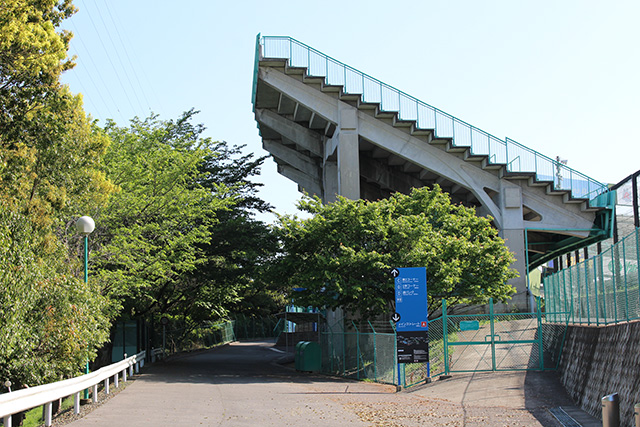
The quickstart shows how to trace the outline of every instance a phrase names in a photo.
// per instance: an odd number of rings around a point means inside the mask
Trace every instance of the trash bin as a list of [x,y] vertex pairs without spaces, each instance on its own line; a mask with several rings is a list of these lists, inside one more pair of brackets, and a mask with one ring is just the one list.
[[299,371],[300,369],[301,362],[302,358],[301,349],[302,345],[306,343],[306,341],[300,341],[295,345],[294,355],[295,369]]
[[304,342],[300,342],[296,347],[296,360],[295,362],[296,370],[307,372],[316,372],[321,370],[321,350],[319,344],[316,342],[310,342],[306,341]]
[[602,398],[602,413],[603,427],[620,427],[619,402],[619,398],[618,393],[613,393]]

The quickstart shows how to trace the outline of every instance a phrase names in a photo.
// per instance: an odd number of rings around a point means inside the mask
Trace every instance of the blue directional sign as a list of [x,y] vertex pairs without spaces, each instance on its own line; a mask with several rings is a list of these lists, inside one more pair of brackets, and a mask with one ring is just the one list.
[[398,275],[394,275],[395,287],[396,311],[399,314],[400,318],[396,325],[396,331],[419,331],[428,329],[427,294],[426,268],[422,267],[416,268],[397,268]]
[[396,310],[391,319],[396,322],[397,358],[398,363],[421,363],[429,361],[428,340],[428,322],[427,297],[426,268],[421,267],[417,268],[396,268],[391,272],[394,279]]

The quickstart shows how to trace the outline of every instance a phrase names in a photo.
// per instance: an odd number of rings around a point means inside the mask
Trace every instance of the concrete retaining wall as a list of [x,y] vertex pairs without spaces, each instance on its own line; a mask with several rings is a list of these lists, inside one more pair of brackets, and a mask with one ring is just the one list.
[[635,426],[633,405],[640,402],[640,321],[623,324],[601,327],[570,326],[567,331],[560,362],[561,380],[570,396],[587,412],[601,420],[601,398],[607,394],[618,392],[620,399],[620,408],[621,426]]

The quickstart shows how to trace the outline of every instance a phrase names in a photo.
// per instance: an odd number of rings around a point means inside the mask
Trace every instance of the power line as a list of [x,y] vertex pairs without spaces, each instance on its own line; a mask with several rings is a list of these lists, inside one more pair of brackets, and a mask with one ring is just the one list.
[[[141,110],[144,110],[144,107],[140,101],[137,92],[134,87],[129,76],[129,74],[124,66],[123,61],[122,63],[121,55],[117,54],[116,53],[116,57],[119,63],[130,86],[138,104]],[[104,20],[103,15],[100,10],[96,2],[93,2],[98,10],[98,15],[105,29],[107,35],[115,52],[119,52],[111,36],[111,33]]]
[[[122,50],[125,54],[127,60],[137,82],[143,96],[145,100],[147,106],[151,111],[151,105],[146,95],[146,93],[141,83],[136,70],[132,63],[127,47],[123,41],[119,30],[119,26],[116,22],[114,18],[110,8],[109,3],[105,0],[104,3],[110,18],[119,40],[122,47]],[[149,85],[153,93],[153,86]],[[143,73],[145,76],[146,78],[146,73]]]
[[[86,57],[88,57],[96,71],[95,75],[96,74],[99,78],[102,84],[109,96],[121,119],[125,122],[125,120],[112,94],[105,82],[100,71],[92,57],[90,51],[84,43],[83,38],[80,36],[76,38],[74,37],[75,40],[78,40],[86,52]],[[90,80],[95,88],[99,96],[107,109],[107,113],[110,110],[102,95],[102,91],[100,90],[98,86],[93,79],[91,72],[87,72]],[[70,22],[75,34],[79,34],[78,33],[77,29],[72,20]],[[112,114],[108,114],[112,116]]]
[[[109,62],[112,68],[115,73],[116,77],[119,75],[111,59],[108,51],[96,26],[94,21],[87,7],[87,14],[94,28]],[[133,112],[137,111],[136,110],[132,103],[130,98],[128,95],[127,91],[122,83],[121,79],[117,78],[118,82],[123,91],[123,93],[129,104]]]

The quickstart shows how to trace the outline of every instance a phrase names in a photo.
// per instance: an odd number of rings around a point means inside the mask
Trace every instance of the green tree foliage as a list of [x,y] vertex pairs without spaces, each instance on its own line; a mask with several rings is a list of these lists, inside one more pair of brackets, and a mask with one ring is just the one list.
[[206,310],[203,315],[217,306],[217,313],[223,317],[229,312],[260,316],[268,315],[281,310],[284,305],[283,295],[270,288],[268,283],[264,281],[263,266],[273,256],[277,249],[277,242],[270,226],[256,219],[253,214],[270,211],[273,207],[258,197],[257,190],[263,185],[250,179],[258,176],[265,157],[254,158],[254,154],[243,154],[243,146],[229,146],[225,141],[214,143],[211,147],[213,154],[206,157],[201,169],[206,173],[203,183],[207,188],[215,188],[214,184],[224,184],[235,201],[231,206],[217,214],[218,221],[211,226],[211,241],[202,247],[206,255],[207,261],[197,272],[198,280],[212,284],[202,290],[207,293],[215,291],[220,295],[215,299],[208,295],[201,295],[198,305]]
[[414,189],[409,196],[397,193],[388,199],[373,202],[340,198],[334,203],[325,205],[318,199],[305,199],[299,203],[300,209],[314,215],[306,220],[286,215],[279,218],[278,231],[282,244],[283,254],[272,267],[271,273],[276,280],[286,281],[289,288],[305,289],[291,294],[297,305],[334,308],[341,307],[367,318],[391,312],[394,290],[390,270],[394,267],[427,267],[429,312],[433,313],[439,307],[442,298],[447,298],[451,304],[462,303],[473,304],[487,302],[490,297],[505,302],[515,290],[505,282],[518,275],[510,266],[514,258],[490,224],[490,219],[476,216],[473,209],[451,204],[449,197],[436,186],[432,191],[427,188]]
[[199,168],[205,156],[210,154],[208,139],[200,137],[204,127],[191,125],[191,119],[196,112],[189,111],[177,120],[161,121],[155,115],[143,121],[134,118],[129,128],[117,127],[113,122],[107,126],[106,131],[112,142],[109,150],[104,159],[105,172],[117,188],[106,206],[94,215],[97,224],[96,235],[91,237],[98,249],[93,258],[103,290],[116,304],[122,303],[127,314],[146,315],[150,313],[167,313],[175,309],[184,313],[184,302],[194,298],[194,292],[201,284],[187,276],[206,260],[199,245],[210,240],[210,225],[216,222],[216,212],[224,209],[234,201],[232,197],[227,197],[225,186],[213,185],[214,192],[197,183],[204,177]]
[[67,257],[66,247],[59,245],[44,256],[38,243],[39,234],[34,225],[28,218],[0,202],[0,377],[3,381],[8,378],[17,388],[24,384],[31,386],[55,381],[77,375],[84,364],[95,356],[97,348],[107,339],[108,321],[106,314],[107,302],[97,289],[74,276],[78,261]]
[[216,142],[202,136],[205,127],[191,123],[196,112],[191,110],[176,120],[163,121],[154,116],[141,120],[133,120],[128,128],[117,127],[112,122],[106,129],[112,144],[104,160],[106,175],[118,188],[105,207],[94,214],[98,227],[92,240],[98,249],[93,255],[98,277],[106,294],[116,303],[122,303],[124,314],[143,317],[150,321],[164,315],[177,319],[187,329],[206,320],[215,320],[226,316],[230,310],[246,308],[247,304],[254,310],[273,311],[275,295],[264,289],[260,276],[260,263],[273,254],[276,244],[270,228],[253,217],[255,212],[264,212],[271,207],[255,195],[260,185],[252,181],[264,159],[242,154],[242,147],[231,147],[225,142]]
[[101,203],[112,189],[96,167],[109,142],[84,114],[80,95],[73,96],[59,81],[60,74],[73,66],[72,60],[66,57],[71,33],[57,30],[61,22],[76,11],[70,1],[46,0],[42,1],[2,0],[0,12],[0,197],[29,215],[43,230],[50,226],[65,213],[76,215],[70,208],[93,202]]
[[51,1],[0,0],[0,375],[18,385],[35,385],[75,375],[107,338],[108,324],[107,304],[97,288],[81,280],[81,260],[69,250],[80,242],[65,232],[89,206],[99,206],[113,189],[99,168],[100,157],[108,145],[108,138],[84,115],[81,96],[73,96],[59,81],[60,74],[74,65],[67,55],[70,33],[58,30],[60,22],[75,12],[70,0]]

